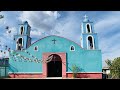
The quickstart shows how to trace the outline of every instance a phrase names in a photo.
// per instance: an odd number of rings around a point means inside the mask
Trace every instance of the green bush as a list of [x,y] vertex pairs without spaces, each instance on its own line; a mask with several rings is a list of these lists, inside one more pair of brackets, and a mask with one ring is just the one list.
[[75,66],[77,65],[72,65],[73,78],[77,78],[77,74],[80,70],[79,67]]

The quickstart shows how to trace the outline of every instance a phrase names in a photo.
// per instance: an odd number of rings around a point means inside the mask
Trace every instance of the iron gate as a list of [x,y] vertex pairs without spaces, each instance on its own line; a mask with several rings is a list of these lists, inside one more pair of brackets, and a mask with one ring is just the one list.
[[2,58],[4,59],[0,59],[0,78],[3,78],[8,77],[9,65],[9,59],[7,58]]

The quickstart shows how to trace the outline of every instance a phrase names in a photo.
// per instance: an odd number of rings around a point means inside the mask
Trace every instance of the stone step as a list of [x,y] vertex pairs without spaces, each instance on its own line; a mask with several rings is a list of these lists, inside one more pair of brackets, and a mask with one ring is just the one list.
[[62,77],[48,77],[45,79],[62,79]]

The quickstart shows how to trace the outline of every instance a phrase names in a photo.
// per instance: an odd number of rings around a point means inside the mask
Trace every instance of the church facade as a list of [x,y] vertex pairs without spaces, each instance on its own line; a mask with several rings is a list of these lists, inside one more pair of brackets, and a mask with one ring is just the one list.
[[78,44],[73,41],[67,39],[63,37],[53,35],[42,38],[35,42],[31,44],[30,30],[31,28],[27,21],[20,25],[19,29],[19,33],[18,35],[14,35],[14,50],[10,52],[9,69],[9,76],[13,78],[41,78],[54,77],[71,78],[73,77],[73,73],[77,73],[77,76],[75,77],[82,78],[102,78],[102,56],[101,51],[98,47],[98,40],[97,33],[95,33],[94,26],[93,22],[89,21],[88,19],[84,19],[81,25],[81,31],[80,41],[81,45]]

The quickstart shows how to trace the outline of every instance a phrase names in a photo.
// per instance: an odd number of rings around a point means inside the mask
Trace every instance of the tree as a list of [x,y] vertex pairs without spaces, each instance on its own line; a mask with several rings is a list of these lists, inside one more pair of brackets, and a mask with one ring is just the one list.
[[78,66],[74,65],[72,65],[73,78],[77,78],[77,74],[80,70]]
[[106,62],[110,70],[110,75],[111,73],[112,78],[116,79],[120,79],[120,57],[115,58],[112,62],[111,60],[106,60]]

